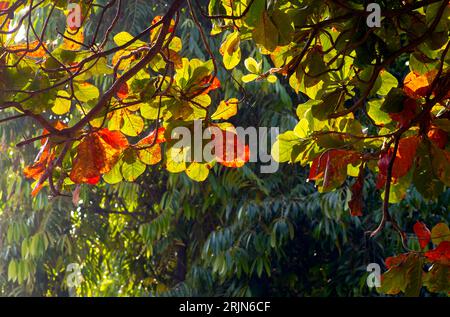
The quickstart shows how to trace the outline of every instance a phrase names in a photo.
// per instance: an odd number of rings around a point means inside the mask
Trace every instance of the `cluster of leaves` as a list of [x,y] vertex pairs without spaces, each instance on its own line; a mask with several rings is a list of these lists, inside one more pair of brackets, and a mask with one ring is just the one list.
[[[187,175],[198,182],[207,178],[210,169],[216,162],[229,167],[241,167],[248,159],[248,154],[227,153],[228,148],[218,141],[212,141],[216,147],[224,148],[212,162],[194,161],[191,147],[180,147],[171,137],[172,128],[183,126],[192,130],[194,120],[204,120],[204,128],[215,127],[222,131],[224,142],[236,141],[237,136],[232,125],[224,121],[237,114],[238,100],[233,98],[219,102],[215,113],[209,110],[212,103],[210,93],[220,87],[213,61],[182,58],[179,53],[182,48],[182,40],[174,34],[176,23],[172,17],[177,15],[180,4],[176,3],[166,16],[156,16],[142,34],[150,33],[149,39],[144,41],[124,31],[114,35],[112,44],[108,42],[109,32],[105,34],[103,42],[94,49],[97,33],[90,39],[85,38],[83,27],[73,29],[68,26],[61,40],[47,44],[43,35],[31,41],[28,34],[25,43],[14,44],[15,29],[3,27],[8,36],[2,43],[2,84],[1,88],[2,108],[13,107],[24,115],[36,118],[42,123],[45,129],[40,138],[43,146],[34,164],[25,169],[25,175],[35,180],[33,195],[37,194],[47,181],[55,195],[74,184],[97,184],[102,176],[107,183],[114,184],[123,180],[133,182],[144,172],[147,165],[154,165],[162,160],[161,143],[165,143],[166,158],[164,163],[168,171],[175,173],[186,171]],[[110,76],[115,80],[110,88],[103,92],[95,83],[100,76]],[[65,9],[60,3],[44,3],[39,6],[43,9],[50,7],[52,12]],[[84,18],[94,13],[92,6],[84,5],[82,9]],[[51,122],[45,118],[47,113],[59,116],[64,122],[57,121]],[[14,12],[27,8],[26,2],[14,7]],[[153,121],[156,128],[145,136],[145,130],[151,130]],[[13,15],[13,23],[20,18]],[[104,51],[107,44],[113,47]],[[57,179],[58,185],[52,184]]]
[[[445,223],[440,223],[433,227],[431,231],[421,222],[417,222],[414,226],[414,231],[417,237],[422,252],[412,251],[392,257],[387,258],[385,262],[388,270],[382,277],[380,291],[384,293],[394,295],[403,292],[408,296],[418,296],[423,285],[431,292],[449,292],[450,288],[450,231],[448,227]],[[431,241],[436,248],[426,250]]]

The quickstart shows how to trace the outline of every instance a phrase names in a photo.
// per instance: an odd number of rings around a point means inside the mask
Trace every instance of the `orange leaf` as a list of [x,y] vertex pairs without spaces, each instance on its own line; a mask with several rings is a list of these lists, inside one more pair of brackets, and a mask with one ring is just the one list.
[[80,28],[72,30],[70,28],[66,30],[65,34],[64,35],[63,42],[61,47],[64,49],[68,50],[77,51],[81,49],[84,41],[84,32],[83,27],[80,27]]
[[166,142],[164,135],[165,129],[166,128],[162,127],[158,129],[156,136],[156,131],[152,131],[148,136],[141,140],[137,144],[138,148],[142,148],[138,150],[138,156],[140,160],[144,163],[148,165],[154,165],[160,162],[162,158],[161,149],[160,143]]
[[8,47],[8,50],[15,51],[17,51],[18,56],[19,55],[24,55],[28,57],[41,58],[45,56],[46,55],[45,44],[40,45],[40,42],[37,40],[26,44],[28,43],[22,43],[13,45]]
[[436,71],[430,71],[423,75],[418,74],[414,72],[410,72],[404,79],[404,85],[403,89],[406,94],[412,98],[419,98],[424,97],[428,94],[429,90],[429,86],[430,86],[436,74]]
[[[244,144],[239,137],[237,133],[231,130],[222,130],[222,143],[218,137],[214,144],[217,162],[224,166],[229,167],[236,168],[244,166],[245,163],[249,161],[250,157],[250,153],[249,146]],[[214,134],[212,140],[216,140]]]
[[72,170],[69,178],[76,184],[84,183],[93,184],[98,184],[101,175],[109,172],[117,162],[124,149],[128,147],[128,142],[124,135],[118,131],[111,131],[107,129],[102,129],[85,137],[78,146],[77,155],[74,161]]

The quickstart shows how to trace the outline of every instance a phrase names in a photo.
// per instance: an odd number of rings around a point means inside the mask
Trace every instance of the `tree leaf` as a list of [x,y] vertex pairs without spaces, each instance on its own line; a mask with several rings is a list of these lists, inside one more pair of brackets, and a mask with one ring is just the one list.
[[420,247],[423,249],[427,246],[431,239],[431,233],[424,223],[418,221],[414,224],[413,229],[419,241]]
[[232,117],[237,114],[237,106],[239,102],[237,98],[232,98],[226,101],[221,101],[217,109],[211,117],[212,120],[219,120],[221,119],[226,120]]

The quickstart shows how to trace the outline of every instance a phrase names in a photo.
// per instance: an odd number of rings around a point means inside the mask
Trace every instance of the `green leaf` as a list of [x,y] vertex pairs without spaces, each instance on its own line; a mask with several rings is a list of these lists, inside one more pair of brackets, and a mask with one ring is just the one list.
[[403,103],[406,98],[406,96],[402,89],[398,88],[394,88],[389,91],[389,92],[384,101],[380,109],[385,112],[388,113],[397,113],[402,111],[403,109]]
[[342,89],[338,89],[324,95],[322,99],[322,103],[316,104],[312,106],[311,110],[313,117],[317,119],[322,121],[327,120],[330,114],[334,113],[337,109],[342,108],[345,100],[344,92]]
[[275,50],[278,44],[278,38],[279,36],[277,27],[274,24],[266,11],[264,11],[255,28],[252,32],[253,38],[256,44],[263,46],[266,50],[271,51]]
[[380,95],[384,95],[382,96],[388,95],[388,94],[392,88],[396,88],[398,86],[398,82],[396,78],[386,70],[382,70],[380,73],[379,77],[376,79],[381,82],[380,87],[377,92]]
[[119,161],[118,163],[114,165],[114,166],[108,173],[103,175],[103,178],[106,183],[111,184],[115,184],[120,183],[123,179],[121,171],[122,163],[122,161]]
[[288,131],[279,135],[277,141],[273,144],[271,154],[275,161],[280,162],[289,162],[291,159],[291,155],[293,148],[294,144],[300,144],[300,139],[297,134],[292,131]]
[[133,182],[142,174],[144,173],[146,169],[146,165],[139,160],[135,160],[134,162],[130,163],[124,161],[121,169],[123,177],[126,181]]
[[75,83],[74,86],[74,94],[77,99],[81,102],[85,102],[86,103],[93,100],[97,100],[98,99],[100,94],[98,88],[95,86],[89,83],[85,82],[86,83]]
[[434,173],[446,186],[450,186],[450,156],[448,152],[439,148],[431,142],[431,149],[432,165]]
[[424,274],[423,283],[430,292],[437,293],[439,292],[448,293],[450,292],[450,266],[437,263],[434,263],[430,271]]
[[433,227],[431,231],[431,237],[433,244],[438,245],[442,242],[445,241],[450,241],[450,230],[447,224],[443,223],[439,223]]
[[385,112],[381,110],[381,108],[384,102],[384,99],[372,99],[374,100],[370,100],[367,104],[367,112],[371,119],[378,125],[384,125],[388,124],[393,121],[392,120],[389,115]]

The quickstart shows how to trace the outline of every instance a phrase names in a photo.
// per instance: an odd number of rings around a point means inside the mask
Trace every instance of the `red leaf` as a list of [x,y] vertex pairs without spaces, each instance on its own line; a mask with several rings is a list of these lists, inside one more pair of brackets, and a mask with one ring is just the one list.
[[122,150],[128,147],[128,141],[127,139],[121,132],[117,131],[111,131],[107,129],[102,129],[97,132],[100,137],[108,144],[114,148],[117,149]]
[[444,149],[448,141],[448,133],[438,128],[433,126],[434,127],[431,127],[427,134],[428,137],[435,145],[441,149]]
[[339,180],[339,182],[344,181],[346,176],[346,171],[347,165],[357,162],[359,159],[359,154],[354,151],[333,149],[325,152],[313,160],[310,170],[309,176],[309,180],[316,180],[323,179],[323,186],[324,190],[328,190],[330,186],[334,181]]
[[129,88],[127,83],[123,83],[120,87],[117,93],[117,97],[121,99],[124,99],[128,97],[129,93]]
[[385,261],[385,262],[387,269],[389,269],[393,267],[401,265],[407,258],[407,254],[399,254],[401,255],[390,257],[388,257]]
[[430,241],[431,239],[431,233],[424,223],[418,221],[414,224],[413,229],[415,233],[418,238],[419,242],[421,248],[424,249]]
[[[412,137],[407,137],[400,140],[397,152],[392,171],[392,177],[394,181],[403,176],[407,174],[413,165],[416,152],[420,139],[418,136],[410,136]],[[377,183],[377,188],[382,188],[386,182],[386,178],[390,161],[393,154],[393,149],[391,148],[382,154],[378,162],[379,172]]]
[[450,263],[450,241],[443,241],[434,249],[426,252],[425,255],[430,261],[436,262],[440,262],[444,264],[449,265]]

